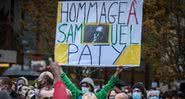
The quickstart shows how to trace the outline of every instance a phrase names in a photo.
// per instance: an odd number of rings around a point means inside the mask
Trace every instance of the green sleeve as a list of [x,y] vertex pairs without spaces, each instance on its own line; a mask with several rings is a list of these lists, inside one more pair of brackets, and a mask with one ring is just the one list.
[[62,73],[64,74],[60,74],[62,75],[60,76],[62,81],[63,81],[67,88],[71,91],[73,98],[73,99],[77,99],[78,97],[79,96],[80,96],[81,91],[74,85],[65,73]]
[[97,93],[95,93],[97,98],[98,99],[106,99],[108,91],[112,89],[118,81],[119,79],[117,77],[113,76],[111,78],[105,86]]

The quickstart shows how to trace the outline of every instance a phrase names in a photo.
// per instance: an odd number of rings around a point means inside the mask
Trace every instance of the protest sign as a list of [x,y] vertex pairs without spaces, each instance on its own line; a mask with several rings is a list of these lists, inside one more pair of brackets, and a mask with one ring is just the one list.
[[141,38],[142,16],[143,0],[96,0],[98,1],[92,0],[86,0],[80,1],[76,0],[74,1],[60,1],[58,4],[57,23],[56,30],[55,53],[55,59],[60,65],[79,66],[101,66],[99,67],[106,66],[106,67],[113,66],[140,66],[141,46]]

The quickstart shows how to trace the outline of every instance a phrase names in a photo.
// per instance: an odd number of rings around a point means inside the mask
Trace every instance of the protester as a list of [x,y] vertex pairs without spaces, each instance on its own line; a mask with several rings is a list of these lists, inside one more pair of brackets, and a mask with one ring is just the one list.
[[147,99],[160,99],[160,92],[157,90],[151,90],[149,91],[148,91],[147,95]]
[[18,78],[17,78],[16,82],[16,86],[28,85],[28,80],[24,77],[20,77]]
[[54,82],[54,78],[52,73],[48,71],[44,71],[46,72],[41,73],[39,77],[38,78],[38,86],[39,90],[38,97],[42,99],[43,98],[49,98],[53,97],[54,90],[53,86]]
[[[14,83],[10,78],[6,77],[1,77],[0,80],[0,99],[145,99],[146,97],[146,91],[144,86],[143,83],[139,82],[134,84],[132,88],[128,86],[116,86],[115,84],[118,80],[117,76],[121,70],[122,69],[117,69],[116,72],[106,85],[103,86],[98,92],[94,92],[95,86],[94,82],[92,78],[87,77],[81,80],[79,84],[81,88],[81,90],[77,89],[77,88],[70,80],[64,72],[57,67],[55,67],[59,65],[53,63],[50,65],[54,67],[50,68],[52,69],[52,73],[48,71],[42,72],[36,81],[36,88],[32,87],[34,86],[29,86],[28,81],[25,77],[18,77]],[[163,94],[161,94],[160,89],[156,88],[153,88],[147,91],[147,99],[185,99],[184,93],[182,92],[184,87],[181,84],[181,88],[178,89],[180,90],[170,90],[166,92]],[[132,92],[131,96],[129,93]]]
[[31,88],[26,92],[25,97],[24,99],[36,99],[34,92],[34,89]]
[[0,77],[0,91],[5,91],[9,93],[11,92],[12,82],[10,78],[6,77],[2,77],[1,79]]
[[24,98],[25,98],[26,94],[29,89],[29,87],[25,85],[23,85],[19,87],[18,86],[17,93],[19,96],[19,97]]
[[123,92],[127,94],[129,98],[130,99],[132,97],[131,86],[125,86]]
[[[106,99],[106,97],[108,93],[108,91],[110,91],[118,81],[118,77],[117,76],[122,70],[121,68],[117,68],[115,73],[111,78],[109,81],[99,92],[95,93],[94,92],[92,83],[86,82],[86,86],[83,86],[82,84],[84,83],[81,83],[81,88],[81,90],[77,89],[77,88],[71,81],[68,77],[63,71],[64,70],[60,69],[59,65],[55,63],[51,62],[51,67],[53,72],[55,76],[55,77],[60,78],[61,78],[61,79],[69,90],[72,92],[73,98],[74,99],[78,99],[82,97],[85,93],[83,92],[90,92],[94,93],[97,99]],[[84,80],[80,81],[82,82]],[[87,91],[82,91],[85,90]],[[87,79],[86,77],[85,79]]]
[[89,92],[94,92],[94,86],[95,88],[94,82],[91,78],[87,77],[81,80],[83,81],[80,82],[82,93],[85,93],[91,91]]
[[145,99],[146,92],[143,84],[139,82],[137,83],[135,83],[132,88],[132,98],[135,99]]
[[128,95],[124,93],[120,93],[116,95],[115,98],[116,99],[129,99]]
[[54,94],[53,98],[56,99],[62,99],[60,98],[65,99],[71,99],[70,92],[67,93],[66,87],[65,86],[62,81],[58,80],[57,80],[54,86]]
[[0,91],[3,91],[9,94],[12,99],[18,99],[18,96],[15,91],[12,90],[12,83],[13,83],[11,79],[7,77],[4,77],[0,78]]
[[114,90],[111,90],[108,96],[108,99],[114,99],[117,94],[118,93]]
[[29,88],[28,87],[28,80],[24,77],[20,77],[16,79],[16,84],[15,82],[16,88],[16,92],[19,98],[24,99],[25,97],[25,95]]

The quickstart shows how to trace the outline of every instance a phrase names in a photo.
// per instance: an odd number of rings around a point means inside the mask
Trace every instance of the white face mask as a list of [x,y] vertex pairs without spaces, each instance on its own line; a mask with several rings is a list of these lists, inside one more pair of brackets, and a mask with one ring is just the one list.
[[89,92],[89,88],[85,87],[82,87],[82,93],[84,93]]

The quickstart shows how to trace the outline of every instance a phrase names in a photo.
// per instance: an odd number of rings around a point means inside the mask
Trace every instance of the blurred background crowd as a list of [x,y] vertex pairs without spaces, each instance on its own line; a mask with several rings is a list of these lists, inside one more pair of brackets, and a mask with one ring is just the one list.
[[[13,80],[8,77],[0,77],[0,98],[3,99],[55,99],[53,95],[55,90],[54,87],[54,85],[56,82],[53,75],[50,71],[45,71],[41,73],[38,78],[33,81],[35,82],[30,82],[27,78],[23,77],[19,77],[15,80]],[[177,90],[169,90],[164,92],[158,87],[160,86],[155,85],[149,89],[147,90],[142,82],[138,82],[131,86],[130,84],[123,84],[125,83],[119,81],[112,90],[110,90],[107,94],[107,99],[184,99],[185,85],[185,83],[181,84]],[[95,90],[94,88],[93,92],[97,92],[101,90],[101,88],[103,88],[105,84],[100,84],[102,85],[95,85]],[[73,97],[70,91],[66,89],[68,99],[73,99]],[[83,99],[97,99],[96,96],[90,95],[90,97],[82,98]],[[94,82],[92,82],[87,81],[85,82],[91,85],[94,85]],[[62,91],[58,93],[63,93]],[[58,99],[62,99],[64,98],[60,98]],[[94,78],[89,78],[92,79]]]

